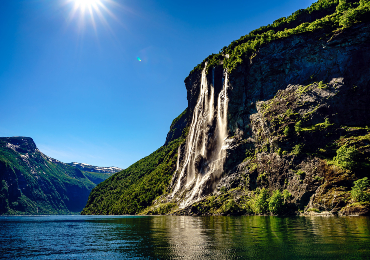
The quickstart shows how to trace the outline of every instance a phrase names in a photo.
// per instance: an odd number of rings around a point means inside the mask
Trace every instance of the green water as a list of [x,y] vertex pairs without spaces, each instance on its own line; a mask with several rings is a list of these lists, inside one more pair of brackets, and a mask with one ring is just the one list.
[[347,217],[341,218],[327,217],[298,217],[290,218],[268,217],[195,217],[155,216],[151,217],[125,216],[30,216],[28,217],[0,217],[0,259],[7,259],[370,259],[370,218],[364,217]]

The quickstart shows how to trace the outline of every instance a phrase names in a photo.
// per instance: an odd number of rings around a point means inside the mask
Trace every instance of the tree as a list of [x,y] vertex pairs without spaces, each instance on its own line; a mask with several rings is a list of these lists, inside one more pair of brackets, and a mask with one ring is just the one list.
[[269,196],[268,191],[264,188],[260,189],[262,190],[257,191],[257,193],[254,204],[254,211],[258,214],[260,214],[267,213],[269,206],[269,201],[268,203]]
[[287,126],[284,128],[284,132],[283,132],[285,136],[288,136],[290,132],[290,130],[289,126]]
[[339,0],[339,3],[337,7],[336,8],[337,13],[343,12],[350,8],[351,7],[347,2],[346,4],[346,0]]
[[269,209],[273,214],[277,214],[280,212],[283,205],[283,196],[279,190],[275,190],[272,195],[269,201]]
[[302,121],[301,120],[299,121],[295,124],[295,131],[298,133],[302,131]]
[[283,192],[284,201],[284,205],[286,203],[286,199],[287,201],[292,195],[289,191],[285,189]]
[[367,177],[362,178],[354,182],[354,186],[352,188],[351,192],[351,196],[354,201],[361,202],[369,201],[370,200],[370,196],[369,193],[366,192],[366,190],[369,186],[369,181]]
[[356,165],[356,161],[358,154],[357,149],[353,146],[342,145],[337,151],[337,156],[334,157],[334,161],[339,165],[337,166],[343,167],[341,168],[352,170]]

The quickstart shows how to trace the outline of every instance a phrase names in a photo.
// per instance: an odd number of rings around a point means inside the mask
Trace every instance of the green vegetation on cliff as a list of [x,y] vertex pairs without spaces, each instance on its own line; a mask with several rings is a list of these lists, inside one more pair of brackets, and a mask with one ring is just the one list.
[[196,66],[190,73],[191,74],[196,70],[200,71],[207,61],[207,73],[209,68],[223,63],[223,67],[230,73],[238,66],[247,61],[251,61],[260,47],[272,41],[298,34],[322,30],[329,34],[333,34],[350,27],[356,23],[370,20],[370,0],[319,0],[306,9],[300,9],[288,17],[283,17],[266,26],[263,26],[255,30],[226,46],[221,49],[219,54],[213,54],[209,56],[201,63]]
[[171,141],[180,137],[181,137],[183,129],[186,127],[187,123],[187,115],[188,109],[185,109],[178,117],[174,119],[170,127],[170,129],[167,135],[165,145],[166,145]]
[[352,188],[351,193],[352,199],[356,202],[370,202],[370,193],[367,192],[367,190],[369,186],[369,181],[367,177],[365,177],[363,178],[358,180],[354,182],[354,186]]
[[[278,190],[273,190],[271,197],[269,191],[265,188],[258,188],[252,192],[245,187],[238,187],[227,191],[225,189],[221,189],[219,195],[212,195],[194,204],[189,208],[184,210],[186,214],[205,215],[239,215],[246,214],[250,215],[255,214],[272,214],[276,215],[289,213],[291,206],[290,202],[291,194],[285,189],[282,193]],[[164,214],[173,213],[181,215],[183,210],[177,211],[170,211],[176,206],[168,207],[162,207],[159,204],[160,211],[154,212],[158,214]]]
[[[171,141],[148,156],[140,160],[121,172],[117,173],[100,184],[93,189],[90,195],[86,206],[81,214],[105,215],[106,214],[116,215],[129,214],[135,214],[139,213],[149,206],[151,206],[153,201],[158,197],[166,193],[172,176],[176,169],[177,155],[178,148],[185,140],[187,134],[188,128],[182,129],[181,137]],[[180,118],[186,116],[186,111],[173,121],[171,127],[175,125]]]
[[[334,80],[326,84],[318,82],[307,85],[292,85],[283,90],[279,90],[272,99],[258,102],[257,107],[259,117],[255,116],[252,123],[256,141],[254,155],[249,147],[246,151],[246,166],[248,173],[256,183],[259,188],[264,187],[268,188],[275,187],[277,182],[282,189],[287,189],[294,192],[294,197],[299,198],[295,202],[299,210],[310,212],[330,211],[334,213],[351,214],[357,214],[359,210],[351,206],[345,207],[354,203],[365,203],[360,210],[365,213],[365,205],[368,201],[367,188],[368,184],[367,179],[370,169],[370,152],[369,148],[370,138],[369,120],[364,117],[365,112],[361,112],[362,117],[355,118],[352,111],[359,110],[357,103],[350,105],[348,101],[345,105],[344,100],[360,100],[360,96],[365,94],[353,90],[354,88],[345,84],[340,80]],[[265,123],[257,125],[257,119]],[[343,125],[345,123],[351,126]]]

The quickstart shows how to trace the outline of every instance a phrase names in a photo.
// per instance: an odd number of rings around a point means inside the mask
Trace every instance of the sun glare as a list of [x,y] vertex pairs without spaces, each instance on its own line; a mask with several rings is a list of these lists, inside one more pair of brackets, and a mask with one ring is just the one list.
[[99,0],[74,0],[75,3],[79,6],[81,6],[81,8],[85,8],[91,6],[93,6],[99,3],[101,1]]
[[119,5],[113,0],[64,0],[65,4],[71,6],[71,10],[68,19],[68,24],[73,20],[77,19],[80,30],[89,22],[91,23],[95,31],[97,26],[97,20],[99,20],[106,28],[110,29],[107,19],[108,17],[112,18],[117,21],[119,21],[108,7],[115,6]]

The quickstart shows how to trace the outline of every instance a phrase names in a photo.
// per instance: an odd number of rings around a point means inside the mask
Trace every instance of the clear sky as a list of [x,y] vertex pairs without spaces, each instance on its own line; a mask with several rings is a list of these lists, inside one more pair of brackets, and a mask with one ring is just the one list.
[[[125,168],[159,148],[164,142],[172,120],[187,107],[186,91],[183,81],[192,69],[205,58],[250,31],[312,4],[315,0],[267,0],[263,1],[233,0],[226,1],[212,0],[102,0],[89,10],[87,2],[83,15],[81,5],[76,10],[77,0],[0,0],[0,137],[23,136],[32,137],[42,152],[63,162],[78,162],[101,166],[114,166]],[[85,3],[89,0],[78,0]]]

